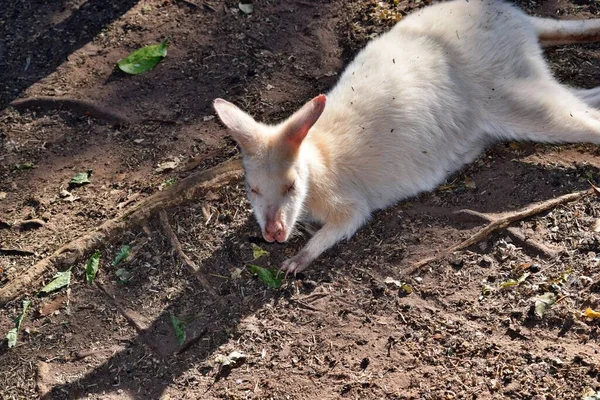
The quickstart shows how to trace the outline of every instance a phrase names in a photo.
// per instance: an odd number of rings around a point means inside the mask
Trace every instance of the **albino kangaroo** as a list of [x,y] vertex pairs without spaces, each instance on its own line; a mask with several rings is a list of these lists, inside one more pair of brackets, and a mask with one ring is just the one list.
[[315,97],[286,120],[276,125],[267,125],[256,121],[231,103],[221,99],[213,101],[216,111],[242,150],[248,196],[265,238],[269,242],[287,240],[300,216],[323,225],[299,253],[283,263],[282,269],[293,273],[303,270],[319,255],[342,239],[351,237],[367,220],[374,210],[384,208],[398,201],[435,188],[450,175],[477,158],[490,143],[501,140],[522,140],[542,142],[588,142],[600,144],[600,104],[600,89],[578,90],[559,84],[551,74],[542,56],[541,46],[600,40],[600,19],[584,21],[560,21],[530,17],[511,5],[491,0],[458,0],[430,6],[405,18],[388,32],[371,41],[344,71],[335,87],[328,94]]

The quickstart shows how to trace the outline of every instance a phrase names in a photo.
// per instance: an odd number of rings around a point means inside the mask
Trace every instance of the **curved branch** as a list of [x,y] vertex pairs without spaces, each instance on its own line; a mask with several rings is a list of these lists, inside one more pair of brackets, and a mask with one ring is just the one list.
[[51,255],[39,261],[20,275],[0,289],[0,304],[4,304],[31,290],[40,283],[44,273],[51,268],[64,268],[73,264],[86,254],[113,241],[121,233],[141,224],[152,215],[162,209],[182,204],[200,195],[204,189],[218,187],[241,178],[243,174],[241,159],[231,159],[208,170],[194,174],[145,199],[119,216],[105,222],[96,229],[64,245]]
[[116,112],[102,107],[85,100],[66,97],[41,96],[15,100],[8,105],[20,111],[36,108],[44,110],[50,110],[59,109],[75,111],[110,123],[119,124],[127,124],[132,122],[126,117]]

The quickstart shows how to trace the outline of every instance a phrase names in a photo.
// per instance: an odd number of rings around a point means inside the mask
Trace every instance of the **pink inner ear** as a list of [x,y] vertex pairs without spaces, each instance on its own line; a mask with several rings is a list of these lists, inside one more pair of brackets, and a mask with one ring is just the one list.
[[326,103],[326,96],[321,94],[310,101],[288,119],[285,133],[288,144],[293,148],[297,148],[299,147],[311,128],[316,122],[324,110]]

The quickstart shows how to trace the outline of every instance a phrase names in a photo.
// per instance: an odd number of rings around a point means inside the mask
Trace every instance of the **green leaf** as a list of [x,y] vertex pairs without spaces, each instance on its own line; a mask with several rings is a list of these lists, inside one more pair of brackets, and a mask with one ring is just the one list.
[[69,181],[69,185],[82,185],[90,183],[89,177],[91,176],[91,170],[86,171],[88,172],[82,172],[78,173]]
[[513,279],[508,279],[510,280],[500,283],[500,288],[505,288],[514,286],[518,285],[517,281]]
[[119,69],[128,74],[140,74],[148,71],[152,69],[167,55],[168,39],[165,39],[161,44],[149,45],[135,51],[125,58],[116,62]]
[[18,317],[14,319],[15,328],[10,329],[6,336],[8,343],[8,347],[11,348],[15,346],[17,341],[18,336],[18,332],[21,326],[21,324],[26,314],[31,303],[31,300],[23,300],[22,305],[23,303],[23,310]]
[[132,274],[127,270],[123,268],[119,268],[115,273],[117,277],[117,283],[122,284],[128,283],[132,277]]
[[173,184],[177,181],[177,178],[172,177],[174,178],[170,178],[164,183],[164,187],[167,187]]
[[16,170],[26,170],[35,168],[35,165],[31,162],[26,162],[22,164],[16,164],[15,167]]
[[8,343],[8,347],[11,348],[15,346],[17,342],[18,333],[18,329],[16,327],[11,329],[10,329],[5,338],[7,339]]
[[403,282],[399,290],[399,295],[402,296],[406,296],[410,295],[413,291],[413,290],[412,286],[408,284]]
[[44,293],[46,294],[62,288],[70,284],[71,274],[71,267],[69,269],[63,272],[58,272],[54,277],[52,281],[41,289],[39,293]]
[[252,248],[254,260],[255,260],[264,256],[268,256],[269,254],[269,252],[265,250],[264,250],[254,243],[252,243]]
[[517,280],[511,279],[507,281],[500,284],[500,288],[505,288],[519,285],[523,282],[530,276],[530,272],[524,272]]
[[93,254],[88,260],[86,267],[86,279],[88,284],[92,284],[96,276],[99,267],[100,253],[97,249]]
[[278,277],[279,273],[253,264],[248,264],[250,271],[258,276],[258,277],[264,284],[270,288],[275,289],[281,287],[282,283],[282,279]]
[[556,298],[555,294],[551,292],[547,292],[541,296],[537,297],[535,301],[535,314],[541,319],[552,307],[556,302]]
[[120,249],[112,263],[113,267],[117,265],[128,258],[130,254],[130,247],[129,245],[125,245],[120,248]]
[[185,324],[180,320],[173,314],[170,315],[171,321],[171,323],[174,329],[177,340],[180,345],[181,345],[185,342],[186,338]]

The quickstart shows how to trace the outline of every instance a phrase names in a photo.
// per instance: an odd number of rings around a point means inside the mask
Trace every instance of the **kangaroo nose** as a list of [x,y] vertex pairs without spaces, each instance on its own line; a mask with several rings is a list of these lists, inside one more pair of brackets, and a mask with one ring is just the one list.
[[263,235],[268,242],[272,242],[276,240],[281,243],[285,238],[285,231],[283,225],[280,221],[268,221],[265,227],[265,231]]

